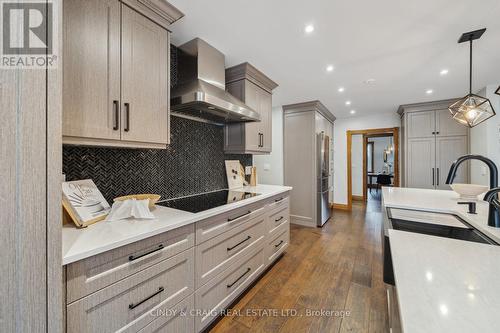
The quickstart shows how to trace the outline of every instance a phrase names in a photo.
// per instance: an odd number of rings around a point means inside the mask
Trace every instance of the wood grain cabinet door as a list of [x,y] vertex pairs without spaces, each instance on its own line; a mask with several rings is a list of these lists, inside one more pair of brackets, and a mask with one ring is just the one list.
[[118,0],[64,0],[64,6],[63,91],[63,136],[104,139],[120,139],[118,112],[120,96],[120,4]]
[[426,111],[424,112],[417,112],[409,113],[407,117],[407,121],[408,127],[407,131],[408,135],[408,138],[415,138],[434,137],[436,129],[435,111]]
[[160,26],[126,6],[122,4],[122,101],[121,105],[122,115],[122,140],[138,142],[168,144],[170,136],[169,131],[169,43],[169,32]]
[[[447,137],[437,137],[436,142],[436,188],[445,190],[449,190],[451,189],[449,185],[445,184],[449,170],[453,162],[459,157],[468,154],[467,136],[449,136]],[[468,163],[463,163],[458,170],[453,183],[468,183]]]
[[251,151],[257,151],[257,152],[261,150],[261,138],[262,132],[261,125],[263,120],[260,108],[261,108],[261,91],[262,89],[253,83],[245,79],[245,104],[250,107],[261,115],[261,122],[249,122],[245,124],[246,128],[245,129],[246,150]]
[[461,124],[455,120],[453,118],[449,110],[445,109],[446,110],[440,110],[436,111],[436,134],[439,136],[468,136],[468,127]]
[[261,121],[260,125],[262,136],[262,140],[261,151],[270,153],[272,149],[272,95],[266,91],[260,88],[260,106],[259,110],[261,117]]
[[422,188],[431,189],[435,188],[436,169],[435,164],[436,154],[435,149],[436,145],[434,137],[426,138],[408,139],[408,162],[407,187],[416,188]]

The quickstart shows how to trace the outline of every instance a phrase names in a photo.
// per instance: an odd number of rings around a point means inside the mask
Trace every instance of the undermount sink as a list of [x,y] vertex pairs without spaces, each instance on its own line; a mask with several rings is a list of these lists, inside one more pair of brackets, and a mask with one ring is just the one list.
[[[476,230],[460,218],[452,214],[448,214],[425,211],[420,211],[403,209],[387,208],[389,226],[385,226],[397,230],[434,236],[450,238],[460,240],[495,245],[499,245],[480,232]],[[383,252],[383,279],[385,283],[395,285],[394,273],[390,245],[390,241],[388,235],[384,233]]]
[[432,212],[397,209],[389,209],[388,212],[390,222],[393,229],[430,235],[456,239],[481,243],[499,245],[472,227],[455,215]]

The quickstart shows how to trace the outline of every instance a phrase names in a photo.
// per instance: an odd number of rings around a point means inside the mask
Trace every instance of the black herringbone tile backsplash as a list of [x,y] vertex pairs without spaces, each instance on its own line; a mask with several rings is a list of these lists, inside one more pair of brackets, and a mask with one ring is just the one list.
[[63,171],[66,175],[66,180],[93,179],[96,184],[110,204],[113,198],[122,195],[144,193],[154,193],[162,195],[162,198],[172,198],[195,194],[227,188],[224,159],[239,159],[244,166],[252,165],[252,155],[231,155],[223,153],[223,131],[222,127],[175,117],[171,117],[171,143],[166,150],[142,149],[105,148],[70,146],[63,146]]

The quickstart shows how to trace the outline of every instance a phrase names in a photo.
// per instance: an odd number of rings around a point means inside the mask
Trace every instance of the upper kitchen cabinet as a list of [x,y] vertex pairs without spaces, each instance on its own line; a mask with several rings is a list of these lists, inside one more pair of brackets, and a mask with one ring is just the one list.
[[170,50],[170,33],[166,27],[184,15],[164,0],[103,0],[67,0],[63,2],[64,20],[63,111],[63,143],[72,144],[145,148],[165,148],[170,141],[169,125],[170,109],[170,76],[169,72]]
[[247,62],[239,65],[226,69],[226,90],[259,113],[261,118],[261,122],[252,122],[229,124],[225,126],[224,137],[224,152],[235,153],[264,154],[272,152],[272,92],[278,85],[264,74]]

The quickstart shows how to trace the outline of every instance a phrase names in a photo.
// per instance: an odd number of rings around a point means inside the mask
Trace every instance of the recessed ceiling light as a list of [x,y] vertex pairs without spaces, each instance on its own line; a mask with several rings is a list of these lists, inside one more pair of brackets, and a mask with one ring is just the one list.
[[350,110],[350,114],[354,114],[357,112],[354,110]]
[[308,33],[312,33],[314,30],[315,29],[313,25],[311,24],[309,24],[305,26],[305,32]]
[[339,87],[338,90],[338,92],[343,93],[341,92],[345,92],[343,91],[345,90],[344,87]]
[[326,68],[326,69],[328,72],[332,72],[334,70],[334,66],[332,65],[328,65]]
[[345,105],[351,105],[351,100],[350,102],[349,100],[345,102]]
[[426,94],[430,95],[431,93],[432,95],[433,91],[432,89],[428,89],[427,91],[426,89]]
[[447,74],[448,74],[449,70],[448,72],[448,69],[444,69],[440,71],[440,75],[443,76]]

